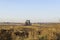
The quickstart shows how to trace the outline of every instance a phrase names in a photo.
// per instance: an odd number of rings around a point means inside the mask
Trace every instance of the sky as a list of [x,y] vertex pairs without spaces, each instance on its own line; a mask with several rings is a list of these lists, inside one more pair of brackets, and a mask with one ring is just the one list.
[[60,20],[60,0],[0,0],[0,22],[24,22],[26,20],[31,20],[31,22],[59,22]]

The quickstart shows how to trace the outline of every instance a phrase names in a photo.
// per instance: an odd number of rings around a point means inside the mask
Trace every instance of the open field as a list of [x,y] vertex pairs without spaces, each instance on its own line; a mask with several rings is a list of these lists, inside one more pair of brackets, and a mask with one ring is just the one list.
[[0,27],[0,40],[60,40],[60,23],[43,23],[39,24],[32,24],[31,26],[27,26],[14,24],[14,25],[9,24],[5,25],[7,24],[1,24]]

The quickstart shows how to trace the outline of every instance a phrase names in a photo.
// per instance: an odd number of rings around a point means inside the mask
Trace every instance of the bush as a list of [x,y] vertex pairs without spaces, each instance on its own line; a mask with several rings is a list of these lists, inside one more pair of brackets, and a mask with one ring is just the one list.
[[43,36],[38,39],[40,40],[48,40],[47,37],[48,36]]

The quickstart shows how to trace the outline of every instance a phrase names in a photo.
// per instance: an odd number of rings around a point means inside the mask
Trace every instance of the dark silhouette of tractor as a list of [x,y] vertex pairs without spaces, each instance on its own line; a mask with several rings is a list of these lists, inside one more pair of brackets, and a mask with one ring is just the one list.
[[31,26],[32,25],[30,21],[31,20],[26,20],[25,25],[26,26]]

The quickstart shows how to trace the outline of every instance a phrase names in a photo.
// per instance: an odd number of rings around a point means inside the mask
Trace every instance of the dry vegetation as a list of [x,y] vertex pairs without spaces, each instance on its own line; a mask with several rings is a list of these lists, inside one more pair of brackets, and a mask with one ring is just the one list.
[[[32,26],[23,26],[23,25],[0,25],[0,40],[60,40],[60,23],[46,23],[46,24],[42,23],[41,24],[32,24]],[[8,36],[6,37],[6,35],[9,35],[5,33],[9,33],[10,32],[10,34],[9,34],[10,36]],[[2,32],[2,30],[5,32],[1,33]],[[11,38],[9,39],[9,37]],[[3,29],[4,29],[4,30]],[[5,30],[5,31],[4,30]]]

